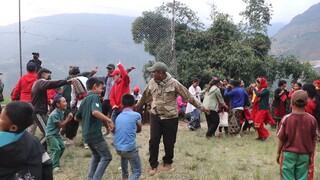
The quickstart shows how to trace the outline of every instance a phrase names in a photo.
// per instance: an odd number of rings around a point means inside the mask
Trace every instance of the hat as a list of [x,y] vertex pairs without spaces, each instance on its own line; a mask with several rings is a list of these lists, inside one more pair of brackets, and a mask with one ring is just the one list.
[[113,77],[114,76],[120,74],[121,76],[121,74],[120,70],[117,69],[113,71],[109,76]]
[[39,55],[39,53],[37,52],[32,52],[32,55]]
[[320,84],[320,80],[315,80],[314,79],[313,84],[319,85]]
[[13,124],[17,126],[18,126],[18,128],[17,132],[20,132],[24,130],[31,125],[33,121],[33,117],[34,109],[29,103],[20,101],[13,101],[6,105],[6,112],[8,117],[12,123]]
[[80,72],[79,67],[73,66],[75,67],[72,67],[69,71],[69,75],[78,75]]
[[153,66],[147,68],[148,71],[150,72],[159,71],[166,72],[167,70],[167,65],[166,65],[162,62],[155,62],[153,65]]
[[41,79],[43,73],[53,73],[51,71],[45,68],[41,68],[38,72],[37,75],[38,79]]
[[107,64],[109,65],[105,68],[110,69],[115,69],[115,65],[113,64]]
[[308,95],[305,91],[301,90],[297,90],[296,92],[295,90],[291,97],[291,100],[295,103],[303,104],[307,104],[308,96]]
[[140,90],[141,89],[137,86],[133,88],[134,93],[135,92],[139,92]]
[[28,72],[35,72],[37,69],[37,64],[31,61],[27,63],[26,68]]

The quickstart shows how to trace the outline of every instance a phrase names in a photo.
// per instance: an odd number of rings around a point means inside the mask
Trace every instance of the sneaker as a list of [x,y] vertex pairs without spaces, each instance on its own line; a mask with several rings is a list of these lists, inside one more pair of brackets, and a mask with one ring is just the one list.
[[73,144],[73,140],[67,138],[64,142],[65,145],[72,145]]
[[89,148],[88,144],[84,143],[84,147],[85,149],[89,149]]
[[163,164],[162,168],[160,169],[163,171],[170,171],[172,169],[172,165],[170,164]]
[[156,174],[158,170],[157,168],[152,168],[152,169],[148,171],[148,174],[152,176]]
[[59,167],[55,167],[53,170],[54,173],[58,173],[62,172],[61,168]]
[[110,132],[110,134],[109,132],[106,136],[106,138],[108,138],[112,139],[114,136],[114,134]]

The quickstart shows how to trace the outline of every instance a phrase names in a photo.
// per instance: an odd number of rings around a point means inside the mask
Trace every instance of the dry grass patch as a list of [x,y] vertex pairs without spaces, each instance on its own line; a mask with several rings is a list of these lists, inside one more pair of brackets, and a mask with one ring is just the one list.
[[[147,173],[150,167],[148,161],[149,155],[148,151],[149,131],[149,125],[144,125],[141,133],[137,135],[137,141],[142,164],[142,175],[140,179],[151,180],[163,180],[167,179],[172,180],[261,180],[270,180],[279,179],[279,166],[275,160],[276,156],[277,140],[275,134],[275,130],[268,128],[271,137],[264,142],[254,140],[257,135],[252,129],[252,133],[243,135],[241,138],[229,137],[225,136],[221,138],[214,138],[207,140],[204,136],[206,129],[206,123],[202,123],[202,129],[198,131],[189,131],[186,126],[187,124],[183,122],[179,122],[179,128],[175,150],[175,154],[173,166],[173,171],[169,172],[160,172],[153,176],[149,176]],[[74,145],[67,147],[61,162],[62,173],[53,175],[58,180],[79,180],[86,179],[89,165],[91,160],[91,155],[90,151],[84,149],[81,140],[81,134],[78,135]],[[121,179],[120,160],[114,149],[111,145],[111,140],[106,138],[113,157],[113,159],[105,172],[104,179]],[[320,177],[320,173],[317,169],[320,162],[319,153],[319,149],[317,146],[316,158],[316,179]],[[163,144],[160,144],[159,162],[162,163],[162,156],[164,155]]]

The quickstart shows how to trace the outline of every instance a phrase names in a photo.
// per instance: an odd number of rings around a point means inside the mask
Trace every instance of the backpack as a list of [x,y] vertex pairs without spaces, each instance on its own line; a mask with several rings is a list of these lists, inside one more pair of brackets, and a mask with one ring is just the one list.
[[76,100],[78,101],[83,99],[87,94],[87,91],[85,87],[82,82],[78,79],[76,77],[76,81],[74,81],[73,85],[76,96]]

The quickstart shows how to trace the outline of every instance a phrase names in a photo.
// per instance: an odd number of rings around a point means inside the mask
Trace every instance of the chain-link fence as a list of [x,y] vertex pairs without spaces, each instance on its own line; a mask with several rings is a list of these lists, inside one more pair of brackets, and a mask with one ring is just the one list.
[[[85,13],[62,13],[59,6],[54,9],[48,8],[52,1],[44,0],[39,4],[25,1],[21,1],[21,40],[22,74],[26,74],[25,65],[32,57],[31,52],[39,52],[42,66],[52,70],[52,79],[61,79],[67,76],[69,66],[79,66],[81,71],[88,71],[99,66],[98,76],[106,75],[105,67],[110,63],[117,64],[120,60],[125,67],[135,66],[136,70],[130,72],[131,80],[131,87],[138,86],[145,87],[145,78],[149,74],[142,70],[156,61],[161,61],[168,65],[170,73],[188,87],[193,76],[199,76],[200,79],[204,79],[201,85],[208,82],[213,75],[219,75],[223,77],[241,78],[249,83],[258,76],[269,76],[274,75],[273,80],[277,79],[275,70],[276,62],[262,56],[260,49],[269,50],[265,45],[271,45],[259,40],[265,38],[255,38],[247,34],[243,34],[237,25],[230,22],[227,15],[211,20],[218,25],[210,28],[199,30],[200,24],[198,19],[193,12],[189,11],[189,7],[177,2],[178,9],[171,8],[176,5],[174,0],[163,1],[163,4],[154,4],[154,9],[139,9],[141,13],[133,15],[123,15],[124,9],[119,10],[119,14],[111,7],[107,7],[101,3],[86,1],[82,5],[92,10]],[[0,67],[1,77],[5,85],[5,95],[8,96],[18,80],[20,73],[19,24],[16,22],[0,26]],[[58,14],[24,20],[29,11],[42,12],[46,11],[59,12]],[[19,16],[19,7],[17,3],[8,8],[15,12],[16,20]],[[73,5],[68,2],[64,6],[70,7],[70,12],[74,12]],[[0,24],[6,17],[4,16],[0,18]],[[98,9],[96,14],[92,9]],[[278,67],[285,67],[288,63]],[[248,35],[244,38],[240,37]]]
[[[142,88],[146,85],[143,76],[143,66],[150,61],[161,61],[173,68],[172,59],[173,47],[172,49],[171,19],[164,25],[164,29],[159,29],[159,27],[152,27],[152,31],[158,30],[155,37],[162,37],[155,41],[154,47],[155,54],[151,54],[146,48],[145,43],[138,44],[133,41],[132,30],[132,23],[136,20],[137,16],[113,15],[114,11],[109,13],[107,7],[105,13],[95,14],[94,12],[86,13],[78,13],[50,15],[43,17],[38,17],[21,21],[21,40],[22,74],[26,74],[26,63],[32,59],[32,52],[39,52],[42,63],[42,67],[46,67],[52,71],[52,79],[60,79],[65,78],[68,74],[68,66],[79,66],[81,71],[88,71],[96,67],[100,67],[96,76],[102,76],[106,75],[105,67],[110,63],[116,64],[120,61],[126,67],[135,66],[136,70],[130,72],[131,80],[131,87],[138,86]],[[16,12],[17,20],[8,25],[4,25],[0,26],[0,70],[3,74],[1,77],[5,85],[4,95],[8,97],[20,76],[19,24],[18,22],[19,12],[18,2],[9,8]],[[21,20],[24,16],[31,8],[35,11],[43,11],[49,8],[42,1],[41,5],[33,4],[29,2],[21,1]],[[83,5],[93,9],[99,6],[88,1]],[[7,17],[0,17],[1,20]]]

